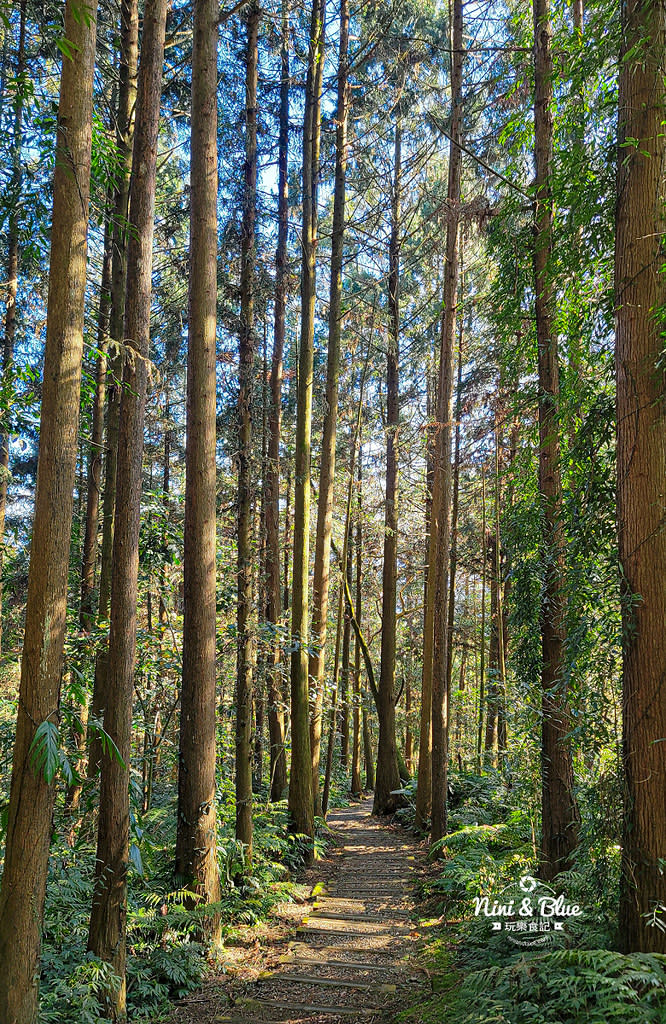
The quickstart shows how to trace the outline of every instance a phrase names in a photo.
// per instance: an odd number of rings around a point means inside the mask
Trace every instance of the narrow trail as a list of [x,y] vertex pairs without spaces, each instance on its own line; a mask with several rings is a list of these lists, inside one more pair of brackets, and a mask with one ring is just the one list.
[[330,813],[329,824],[341,836],[343,847],[338,870],[298,929],[295,939],[286,943],[278,969],[260,976],[249,995],[213,1018],[220,1024],[347,1024],[380,1021],[419,998],[425,986],[423,977],[409,961],[417,948],[418,933],[410,923],[415,846],[401,829],[386,825],[370,816],[372,802],[366,799],[359,804]]

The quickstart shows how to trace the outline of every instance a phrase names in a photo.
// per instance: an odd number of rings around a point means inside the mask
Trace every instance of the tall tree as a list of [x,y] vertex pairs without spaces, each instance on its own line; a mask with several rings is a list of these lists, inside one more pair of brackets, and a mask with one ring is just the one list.
[[117,747],[118,757],[107,748],[102,755],[96,870],[88,943],[89,950],[112,965],[121,985],[107,993],[109,1016],[115,1020],[125,1017],[126,910],[130,820],[129,785],[132,721],[132,703],[136,649],[139,537],[144,431],[150,335],[151,285],[158,131],[167,7],[167,0],[148,0],[144,13],[141,60],[139,68],[129,220],[131,226],[127,257],[127,290],[125,308],[123,382],[118,449],[116,511],[113,548],[113,566],[108,664],[108,695],[103,727]]
[[102,272],[100,287],[97,338],[97,364],[87,471],[87,483],[85,529],[82,559],[80,613],[80,626],[86,632],[90,632],[93,625],[93,608],[98,545],[99,505],[101,486],[102,454],[104,431],[104,413],[106,386],[108,336],[111,305],[112,261],[112,231],[110,211],[106,212],[105,223]]
[[382,602],[381,656],[377,706],[379,721],[379,736],[373,809],[373,814],[381,815],[393,813],[400,802],[395,792],[400,789],[395,726],[396,595],[397,587],[398,498],[398,436],[400,411],[399,398],[399,345],[400,323],[399,286],[400,265],[402,128],[399,116],[395,126],[394,151],[394,176],[392,193],[391,232],[389,248],[388,304],[390,321],[387,356],[386,399],[386,475]]
[[[192,63],[190,253],[184,561],[183,654],[179,755],[176,874],[198,896],[198,902],[216,903],[220,896],[216,841],[216,423],[217,192],[217,55],[219,0],[195,0]],[[219,914],[201,917],[201,937],[218,943],[220,934]]]
[[57,124],[46,341],[44,359],[39,454],[19,698],[0,902],[0,1019],[17,1024],[33,1024],[37,1021],[40,947],[55,789],[53,780],[33,765],[56,729],[66,623],[67,589],[80,402],[92,132],[92,104],[97,11],[93,4],[84,18],[73,0],[65,5],[65,35],[72,45],[69,55],[63,58]]
[[559,431],[559,378],[558,341],[553,321],[554,292],[551,263],[553,240],[553,203],[551,185],[553,146],[553,84],[552,29],[549,0],[533,0],[535,84],[534,112],[535,122],[535,219],[534,252],[535,312],[538,352],[539,462],[539,490],[542,506],[542,530],[541,543],[545,577],[542,592],[541,622],[542,660],[541,680],[542,686],[542,875],[547,880],[571,866],[571,856],[578,842],[578,825],[580,818],[573,790],[573,767],[569,733],[569,713],[564,675],[565,615],[565,546],[562,522],[562,496]]
[[268,709],[270,748],[271,800],[282,799],[287,783],[284,719],[280,665],[282,653],[277,627],[282,617],[281,583],[280,579],[279,498],[281,413],[286,302],[288,283],[288,213],[289,81],[289,0],[283,0],[280,57],[281,70],[278,153],[278,236],[277,240],[273,346],[270,379],[270,403],[268,421],[268,444],[266,473],[264,478],[266,521],[266,619],[274,628],[267,669]]
[[[354,666],[352,752],[351,791],[353,795],[360,795],[362,790],[361,771],[361,649],[359,639],[355,636]],[[357,499],[355,541],[355,568],[356,576],[355,581],[356,591],[355,595],[357,614],[360,621],[362,597],[362,575],[363,553],[362,549],[363,535],[362,510],[362,467],[363,453],[362,442],[359,435],[357,467]]]
[[237,627],[238,643],[236,697],[236,837],[246,845],[249,858],[252,846],[252,711],[253,641],[250,621],[253,602],[252,541],[252,488],[251,469],[252,447],[252,401],[255,345],[254,330],[254,281],[257,161],[257,137],[256,133],[259,5],[251,4],[247,17],[246,90],[246,128],[243,209],[241,240],[241,310],[238,415],[239,436],[238,451],[238,582]]
[[623,55],[620,77],[615,276],[617,419],[617,492],[623,628],[623,752],[625,784],[620,921],[622,943],[626,951],[666,952],[663,909],[666,905],[666,876],[663,869],[666,834],[665,770],[666,704],[663,691],[666,668],[666,535],[663,526],[666,467],[666,411],[664,405],[663,344],[663,312],[666,307],[666,282],[663,272],[663,242],[666,225],[663,202],[663,172],[666,150],[663,126],[666,101],[663,66],[666,49],[666,4],[628,0],[624,8]]
[[301,324],[298,377],[294,496],[291,692],[292,758],[289,790],[289,812],[293,831],[314,837],[311,752],[309,727],[308,644],[308,610],[311,439],[314,353],[314,323],[316,296],[317,205],[321,124],[321,98],[324,56],[325,0],[313,0],[310,30],[303,133],[303,204],[301,290]]
[[[432,697],[434,594],[430,570],[430,539],[434,466],[433,439],[428,438],[426,453],[425,498],[425,549],[424,582],[423,645],[421,673],[421,694],[419,724],[419,748],[416,797],[415,802],[415,828],[421,832],[427,832],[431,815],[432,797]],[[429,425],[433,418],[433,389],[430,384],[430,371],[426,376],[426,412]]]
[[461,147],[463,32],[463,0],[454,0],[452,33],[451,116],[447,194],[446,263],[445,269],[437,411],[436,453],[434,458],[433,493],[430,529],[429,571],[433,571],[432,585],[434,597],[432,693],[432,808],[431,841],[435,842],[445,836],[447,819],[448,728],[449,722],[448,631],[447,598],[451,534],[452,469],[451,462],[453,367],[458,299],[459,249],[458,245],[461,189]]
[[348,76],[349,9],[347,0],[340,0],[339,57],[338,65],[337,88],[334,197],[331,249],[327,368],[324,427],[321,453],[313,591],[312,635],[313,653],[310,658],[309,673],[314,689],[314,707],[311,724],[311,752],[315,813],[320,813],[319,776],[322,707],[323,701],[330,565],[330,556],[336,457],[336,432],[338,413],[338,387],[342,317],[342,283],[345,213],[345,186],[347,158],[347,126],[350,94]]
[[[22,153],[24,96],[26,84],[26,48],[25,44],[26,28],[27,0],[21,0],[19,15],[19,29],[16,56],[16,90],[14,106],[14,128],[11,149],[11,180],[9,192],[11,204],[9,218],[7,265],[7,293],[2,364],[3,373],[7,373],[13,359],[15,345],[19,262],[19,230],[20,192],[22,177]],[[0,648],[2,641],[2,570],[4,559],[4,540],[7,496],[9,477],[9,439],[5,431],[0,436]]]
[[[104,486],[102,500],[102,534],[98,613],[99,622],[108,622],[110,612],[113,535],[115,516],[118,437],[122,388],[124,323],[127,271],[127,250],[129,238],[128,219],[137,82],[139,18],[138,0],[122,0],[120,11],[120,40],[118,101],[116,117],[116,144],[119,156],[119,172],[115,190],[112,217],[112,266],[108,372],[106,434],[104,457]],[[107,645],[103,644],[97,655],[90,715],[97,720],[102,717],[107,703],[106,696]],[[90,738],[88,775],[97,774],[101,762],[102,748],[99,732],[93,731]]]

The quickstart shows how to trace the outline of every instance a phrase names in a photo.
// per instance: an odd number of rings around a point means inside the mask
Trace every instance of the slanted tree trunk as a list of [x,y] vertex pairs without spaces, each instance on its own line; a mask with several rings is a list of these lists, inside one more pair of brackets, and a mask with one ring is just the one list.
[[291,697],[292,760],[289,789],[289,813],[291,830],[310,837],[314,836],[311,751],[309,725],[308,644],[308,608],[311,436],[313,387],[315,290],[317,236],[317,210],[321,117],[321,89],[323,73],[325,8],[325,0],[313,0],[305,100],[303,143],[303,203],[301,301],[301,328],[299,357],[294,492],[293,591],[292,608]]
[[239,353],[238,444],[238,588],[237,621],[238,646],[236,692],[236,837],[246,845],[248,861],[252,851],[252,658],[253,640],[250,621],[252,609],[252,483],[251,479],[253,370],[255,346],[254,329],[254,281],[257,160],[256,109],[257,99],[259,6],[254,4],[249,9],[247,18],[246,97],[246,134],[245,179],[241,244],[241,327]]
[[115,743],[122,762],[107,750],[102,753],[99,815],[95,883],[87,948],[111,965],[121,983],[119,989],[107,992],[107,1014],[114,1020],[124,1018],[127,986],[125,981],[127,872],[129,857],[129,780],[132,722],[132,702],[136,649],[139,537],[144,429],[150,333],[151,285],[157,146],[167,4],[167,0],[148,0],[144,14],[142,52],[139,72],[129,221],[131,226],[127,258],[127,291],[125,309],[125,349],[118,452],[116,518],[114,534],[110,632],[108,656],[108,698],[104,718],[104,729]]
[[313,591],[312,631],[313,653],[310,658],[309,673],[314,691],[314,708],[311,723],[311,754],[315,813],[320,813],[319,786],[319,772],[322,706],[323,700],[330,564],[330,543],[332,527],[336,452],[336,429],[338,414],[338,386],[342,315],[342,280],[345,219],[345,187],[347,156],[347,124],[350,92],[348,80],[348,57],[349,11],[348,0],[340,0],[339,58],[337,80],[336,139],[333,217],[331,249],[327,368],[324,427],[321,453]]
[[398,442],[399,420],[399,337],[400,329],[399,284],[401,181],[401,150],[402,130],[399,118],[395,126],[394,171],[389,259],[388,302],[390,323],[387,355],[386,476],[382,606],[381,659],[377,706],[379,721],[379,738],[373,808],[373,815],[393,814],[402,801],[395,793],[400,787],[397,753],[395,722],[396,601],[398,521]]
[[432,581],[434,592],[432,712],[432,808],[431,843],[441,839],[446,834],[447,816],[448,731],[449,721],[449,681],[447,674],[448,621],[446,613],[451,531],[450,522],[452,480],[451,467],[451,436],[453,377],[453,357],[455,342],[458,293],[458,239],[461,168],[460,136],[461,129],[463,35],[462,0],[454,0],[452,42],[452,103],[447,197],[449,205],[446,235],[446,255],[437,415],[438,423],[437,446],[434,464],[433,498],[431,522],[429,565],[434,574]]
[[[666,875],[662,869],[666,838],[665,764],[666,710],[664,683],[666,676],[666,535],[663,526],[666,467],[666,409],[664,405],[663,336],[662,312],[666,303],[666,280],[663,273],[663,241],[666,224],[663,203],[663,172],[666,148],[663,126],[666,101],[663,66],[666,43],[666,5],[662,2],[650,4],[629,0],[624,6],[624,56],[620,71],[618,177],[615,265],[617,418],[617,491],[623,627],[623,755],[625,783],[620,916],[621,939],[624,950],[666,953],[662,908],[666,905]],[[662,927],[650,923],[653,913],[658,912]]]
[[18,710],[7,821],[5,856],[0,896],[0,1020],[18,1024],[35,1024],[37,1019],[41,930],[47,875],[55,786],[33,767],[31,747],[38,731],[57,726],[66,621],[68,573],[78,435],[85,296],[92,124],[92,104],[97,5],[91,5],[88,18],[79,18],[75,1],[68,0],[65,7],[65,35],[72,45],[71,56],[63,60],[57,126],[47,320],[40,427],[40,443]]
[[[14,108],[14,129],[11,150],[11,182],[8,190],[10,206],[8,238],[7,271],[7,291],[2,369],[6,375],[13,359],[16,331],[16,309],[19,263],[19,227],[20,193],[22,177],[21,152],[23,134],[24,82],[26,67],[25,45],[27,0],[20,0],[19,31],[16,58],[16,71],[17,89]],[[2,641],[2,571],[4,560],[4,541],[7,495],[9,479],[9,438],[4,429],[0,436],[0,650]]]
[[[281,407],[286,300],[288,284],[288,167],[289,119],[289,0],[283,0],[282,13],[280,108],[278,153],[278,228],[274,314],[274,331],[270,383],[270,404],[268,422],[268,444],[264,499],[266,514],[266,618],[275,630],[269,649],[267,667],[268,710],[270,747],[270,794],[273,801],[282,799],[287,785],[286,753],[284,748],[285,732],[281,675],[282,648],[277,630],[282,617],[280,573],[279,502]],[[285,547],[289,541],[285,535]]]
[[540,445],[539,464],[539,490],[542,508],[542,555],[545,575],[541,611],[542,650],[542,878],[549,880],[572,865],[571,856],[578,842],[579,814],[573,790],[573,768],[570,742],[566,739],[570,726],[564,675],[565,615],[565,545],[562,524],[562,499],[558,413],[559,399],[559,369],[556,333],[553,324],[554,291],[549,264],[552,252],[553,206],[550,183],[553,145],[553,86],[552,31],[549,0],[534,0],[535,118],[535,155],[536,179],[534,257],[535,313],[538,350],[538,394]]
[[[197,895],[196,905],[218,902],[221,893],[216,852],[216,452],[217,162],[217,20],[219,16],[218,0],[195,0],[192,67],[190,250],[187,386],[186,484],[185,489],[183,647],[179,756],[177,829],[175,869],[181,884]],[[200,918],[199,936],[203,941],[220,942],[220,916],[216,914]]]
[[[124,317],[127,278],[128,210],[132,160],[138,57],[138,31],[139,23],[138,0],[122,0],[120,14],[119,84],[116,123],[116,141],[119,157],[119,172],[113,207],[111,308],[109,330],[109,343],[106,438],[104,457],[104,486],[102,500],[102,535],[98,611],[98,622],[107,623],[110,613],[111,583],[117,468],[117,457],[123,361]],[[107,643],[97,653],[90,716],[96,721],[102,719],[107,702],[106,688]],[[90,734],[88,772],[89,778],[97,774],[101,765],[102,747],[99,733],[93,730]]]

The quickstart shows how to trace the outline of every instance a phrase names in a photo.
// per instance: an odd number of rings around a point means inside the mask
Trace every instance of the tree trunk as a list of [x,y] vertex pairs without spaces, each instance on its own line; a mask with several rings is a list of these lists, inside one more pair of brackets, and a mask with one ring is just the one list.
[[18,711],[7,822],[4,868],[0,893],[0,1020],[20,1024],[35,1024],[37,1019],[41,930],[47,875],[55,786],[33,767],[32,747],[38,729],[57,724],[65,636],[68,574],[79,417],[85,295],[92,124],[92,103],[96,29],[96,6],[92,5],[87,18],[78,17],[74,0],[65,5],[65,36],[72,44],[72,54],[62,63],[55,164],[46,343],[44,361],[39,455]]
[[[117,468],[117,454],[123,366],[124,315],[127,272],[128,210],[132,160],[138,55],[138,0],[121,0],[118,109],[116,120],[116,143],[118,150],[120,171],[114,200],[113,217],[112,270],[108,371],[106,441],[104,461],[104,488],[102,502],[102,536],[98,612],[98,622],[107,623],[110,612],[111,583]],[[97,652],[93,691],[89,715],[95,721],[102,720],[106,704],[107,643]],[[102,748],[99,732],[93,730],[90,734],[88,776],[92,777],[100,771]]]
[[538,349],[538,394],[540,445],[539,466],[539,488],[542,510],[542,556],[545,574],[541,611],[542,651],[542,877],[549,881],[559,872],[572,866],[571,856],[578,842],[579,814],[573,791],[573,768],[570,742],[566,739],[570,726],[564,675],[565,616],[565,545],[562,527],[562,499],[558,413],[559,399],[559,372],[557,340],[552,321],[554,294],[549,265],[552,251],[553,205],[550,184],[553,142],[553,88],[552,29],[550,17],[550,0],[534,0],[535,118],[535,147],[536,185],[534,251],[535,313]]
[[500,516],[501,502],[501,423],[504,410],[501,404],[501,384],[498,384],[498,402],[495,413],[495,554],[494,575],[496,580],[497,654],[497,731],[498,763],[502,766],[502,756],[506,751],[506,661],[505,657],[506,645],[506,634],[503,597],[504,591],[502,564],[501,520]]
[[[279,499],[281,412],[286,301],[288,282],[288,163],[289,127],[289,2],[283,0],[282,13],[280,108],[278,154],[278,228],[274,314],[274,331],[270,383],[270,402],[268,422],[268,446],[264,496],[266,520],[266,618],[274,630],[267,661],[268,712],[270,747],[270,795],[273,802],[282,799],[287,785],[284,718],[281,671],[282,649],[277,628],[282,618],[279,527]],[[289,540],[285,537],[285,548]]]
[[254,329],[254,283],[257,161],[257,138],[256,134],[259,6],[252,4],[247,15],[246,98],[246,137],[245,178],[241,243],[241,318],[238,414],[239,431],[238,450],[238,589],[237,622],[238,648],[236,694],[236,838],[246,845],[248,861],[252,851],[252,657],[253,640],[250,619],[253,605],[252,594],[252,483],[251,479],[253,366],[255,346]]
[[108,699],[103,726],[117,747],[122,762],[106,750],[102,756],[96,871],[88,944],[89,950],[111,964],[121,983],[118,990],[107,992],[107,1014],[116,1021],[125,1015],[126,989],[125,979],[127,870],[129,858],[129,779],[137,617],[137,589],[144,426],[150,333],[151,282],[157,148],[167,0],[148,0],[144,15],[142,52],[139,72],[129,221],[131,226],[127,258],[127,288],[124,331],[125,343],[123,382],[118,450],[116,520],[114,533],[111,614],[108,659]]
[[[186,479],[185,487],[183,649],[175,870],[181,884],[197,895],[196,905],[214,903],[221,897],[216,851],[216,408],[217,204],[217,0],[195,0],[192,68],[189,329],[188,333]],[[199,940],[219,943],[221,918],[216,914],[200,918]]]
[[[349,712],[351,623],[350,615],[346,614],[344,618],[343,631],[342,654],[339,691],[340,695],[340,734],[341,738],[340,755],[340,765],[346,771],[349,767],[349,749],[350,743]],[[347,582],[350,589],[352,582],[352,565],[353,537],[350,533],[349,542],[349,557],[347,561]]]
[[573,5],[572,12],[574,29],[582,35],[584,26],[584,0],[573,0]]
[[[464,330],[463,316],[460,316],[458,335],[458,357],[455,412],[455,434],[452,476],[451,535],[447,619],[447,665],[446,676],[448,693],[451,691],[453,664],[453,642],[455,615],[455,590],[457,566],[458,520],[460,476],[461,423],[462,409],[462,377]],[[461,293],[463,288],[464,280],[462,261],[463,255],[461,250],[460,266]],[[465,657],[463,652],[461,659]],[[458,720],[458,710],[456,714]]]
[[289,611],[291,602],[290,583],[290,556],[292,548],[291,529],[291,505],[292,491],[291,487],[292,479],[290,462],[287,463],[286,479],[285,513],[284,530],[284,554],[283,611],[285,614]]
[[[348,614],[344,601],[344,583],[342,577],[342,567],[340,567],[340,578],[336,624],[335,650],[334,657],[333,680],[328,740],[323,791],[321,802],[321,813],[324,818],[327,814],[333,765],[336,735],[337,707],[337,701],[339,681],[340,657],[343,616]],[[344,551],[346,551],[347,537],[345,537]]]
[[396,649],[396,602],[398,515],[398,449],[399,413],[399,334],[400,330],[399,287],[401,176],[401,151],[402,129],[398,119],[395,129],[392,217],[389,258],[388,301],[390,323],[387,356],[387,400],[385,524],[384,535],[380,682],[378,692],[379,738],[373,811],[375,815],[393,814],[402,800],[393,792],[400,788],[396,742],[394,697]]
[[483,733],[483,727],[486,704],[485,686],[486,680],[486,661],[485,654],[486,642],[485,638],[486,630],[486,591],[487,569],[487,542],[486,507],[485,465],[482,464],[481,470],[482,484],[482,503],[481,558],[482,587],[481,600],[480,645],[479,690],[476,749],[476,765],[477,773],[480,774],[482,765]]
[[[19,33],[16,60],[17,89],[14,113],[14,132],[11,149],[12,170],[9,191],[10,208],[8,238],[7,275],[7,293],[4,341],[2,362],[3,374],[7,373],[13,359],[16,331],[16,309],[19,263],[19,232],[18,213],[20,209],[20,194],[22,178],[21,153],[23,133],[24,78],[26,67],[25,45],[27,0],[21,0],[19,19]],[[0,651],[2,643],[2,572],[4,560],[4,541],[7,495],[9,479],[9,436],[3,431],[0,435]]]
[[491,598],[490,603],[490,636],[488,654],[486,707],[486,723],[484,747],[486,765],[497,767],[498,728],[498,695],[499,655],[498,610],[498,579],[496,573],[496,554],[497,540],[495,535],[491,535],[487,538],[486,549],[491,568],[490,577]]
[[411,663],[406,674],[405,685],[405,764],[408,771],[411,772],[413,768],[413,736],[411,726],[412,704],[411,671]]
[[[278,168],[278,236],[276,256],[276,273],[273,347],[270,384],[270,408],[268,424],[268,456],[265,483],[267,621],[273,624],[275,633],[271,644],[267,669],[268,707],[270,749],[270,792],[272,800],[282,800],[287,784],[287,773],[283,693],[281,668],[282,647],[277,629],[282,617],[282,601],[280,576],[279,499],[281,408],[286,299],[288,284],[288,158],[289,136],[289,0],[283,0],[282,19],[280,109]],[[288,537],[285,529],[285,611],[288,604],[287,571]],[[288,506],[285,513],[288,520]]]
[[[424,833],[428,830],[431,813],[432,783],[432,655],[434,608],[434,592],[428,581],[429,577],[429,558],[433,481],[433,468],[432,445],[429,437],[426,452],[425,509],[424,596],[422,672],[421,679],[421,700],[419,730],[419,749],[417,779],[417,789],[415,803],[415,829]],[[426,377],[426,395],[427,417],[430,426],[433,412],[432,390],[428,371]]]
[[445,836],[447,823],[448,728],[449,722],[449,681],[447,675],[448,619],[446,610],[450,547],[452,395],[453,391],[453,356],[455,343],[458,291],[458,237],[461,167],[460,135],[461,129],[463,36],[462,0],[454,0],[452,43],[452,91],[451,136],[447,197],[449,203],[446,239],[446,260],[442,322],[442,338],[438,394],[438,441],[434,467],[433,498],[431,522],[429,567],[434,571],[433,587],[434,591],[432,714],[432,808],[431,843]]
[[108,335],[110,319],[112,254],[112,244],[110,215],[106,214],[102,274],[100,290],[97,339],[96,385],[93,406],[89,456],[88,457],[85,531],[82,560],[80,610],[80,625],[83,632],[90,633],[94,620],[93,610],[98,543],[99,501],[100,497],[106,385]]
[[331,248],[327,368],[324,427],[321,453],[313,591],[312,632],[314,651],[310,658],[309,673],[314,690],[314,708],[311,723],[311,754],[315,813],[319,813],[319,770],[322,708],[325,672],[325,658],[330,568],[330,544],[332,527],[336,453],[336,429],[338,414],[338,387],[342,315],[342,280],[345,219],[345,186],[347,155],[347,126],[350,92],[348,80],[348,55],[349,13],[348,0],[340,0],[339,61],[337,79],[336,137],[333,218]]
[[[358,637],[355,637],[354,668],[352,763],[351,789],[352,795],[360,795],[362,790],[361,771],[361,649]],[[356,590],[355,599],[359,617],[361,613],[362,591],[362,542],[363,538],[362,517],[362,443],[359,436],[359,443],[357,473],[357,515],[355,537],[356,535]]]
[[651,916],[666,905],[666,876],[662,868],[666,841],[666,803],[664,799],[666,716],[664,685],[666,670],[666,533],[663,528],[664,484],[666,477],[666,413],[664,405],[663,336],[662,312],[666,303],[666,281],[662,272],[665,223],[663,204],[663,172],[666,149],[663,125],[666,96],[663,73],[663,58],[666,45],[666,5],[629,0],[624,9],[624,54],[635,54],[620,64],[618,184],[615,279],[617,415],[617,491],[623,627],[623,751],[625,790],[620,916],[621,939],[624,950],[666,953],[666,934],[660,912],[661,928],[651,924]]
[[325,0],[313,0],[306,88],[303,139],[303,205],[301,299],[301,329],[299,359],[295,463],[291,683],[292,760],[289,790],[289,816],[292,830],[313,838],[314,834],[311,749],[309,728],[308,643],[308,606],[311,442],[314,347],[314,322],[316,295],[317,203],[321,118],[321,95],[324,55]]
[[364,762],[366,781],[365,789],[369,792],[373,792],[375,785],[375,777],[372,734],[370,716],[370,712],[365,703],[362,709],[362,726],[363,740]]

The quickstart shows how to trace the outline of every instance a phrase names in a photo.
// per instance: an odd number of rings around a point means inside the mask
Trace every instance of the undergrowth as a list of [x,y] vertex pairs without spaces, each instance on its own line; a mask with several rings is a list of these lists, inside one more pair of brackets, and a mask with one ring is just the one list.
[[[176,810],[172,799],[159,803],[140,819],[134,816],[132,832],[136,848],[129,874],[127,934],[127,993],[128,1015],[133,1021],[148,1021],[167,1008],[169,1000],[181,998],[199,986],[209,966],[205,949],[194,940],[201,914],[221,913],[223,943],[241,925],[253,925],[267,917],[276,904],[289,899],[294,890],[293,874],[303,862],[307,839],[288,833],[286,803],[254,807],[254,858],[248,866],[244,847],[235,840],[233,794],[226,790],[218,793],[219,807],[218,857],[222,890],[219,903],[191,910],[186,905],[187,893],[178,886],[173,874]],[[118,984],[109,966],[86,951],[94,872],[94,837],[82,827],[72,847],[57,837],[52,848],[45,909],[40,990],[40,1024],[100,1024],[104,1020],[99,1007],[104,994]],[[321,854],[325,847],[324,829],[319,828],[316,844]],[[224,948],[217,954],[224,965]]]
[[[619,847],[615,829],[620,817],[608,813],[617,803],[617,795],[608,791],[605,778],[579,795],[584,824],[574,868],[557,876],[555,891],[565,893],[567,903],[580,905],[583,915],[567,919],[564,930],[535,940],[543,943],[539,949],[528,946],[529,935],[513,935],[505,930],[493,931],[489,918],[475,912],[475,899],[488,895],[491,902],[519,886],[519,879],[538,875],[537,816],[533,795],[514,784],[510,789],[500,774],[479,775],[453,773],[449,794],[449,833],[440,845],[441,860],[422,886],[423,916],[437,916],[423,959],[433,981],[433,998],[405,1012],[399,1019],[420,1024],[600,1024],[666,1024],[666,956],[647,954],[624,955],[616,951],[618,940],[615,923],[619,892]],[[410,807],[402,815],[409,821]]]

